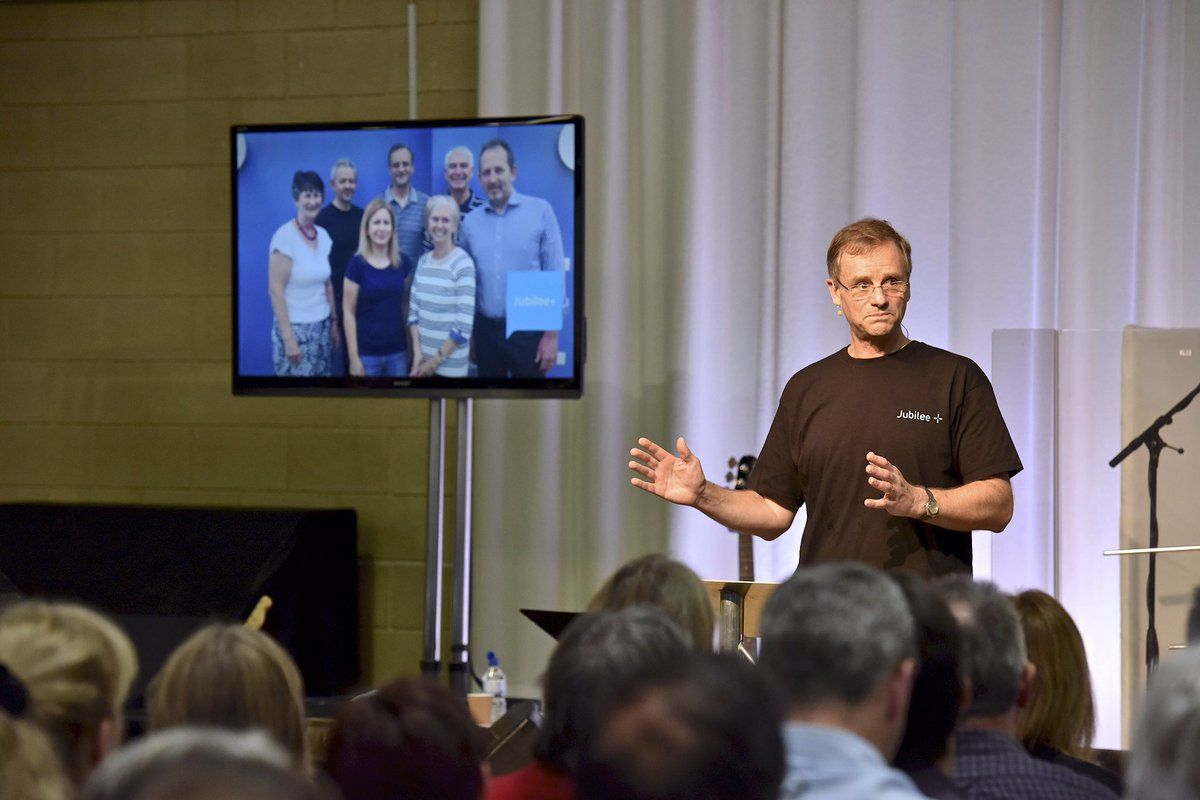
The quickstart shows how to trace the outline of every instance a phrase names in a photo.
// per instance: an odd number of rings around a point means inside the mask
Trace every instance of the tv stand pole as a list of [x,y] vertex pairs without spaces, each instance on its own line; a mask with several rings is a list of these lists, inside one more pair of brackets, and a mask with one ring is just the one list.
[[429,453],[427,497],[427,524],[423,653],[420,672],[427,678],[437,680],[440,674],[441,634],[441,611],[443,548],[442,538],[444,506],[445,399],[430,399],[429,412]]
[[471,521],[473,429],[473,398],[461,398],[456,401],[457,415],[456,509],[454,555],[453,596],[451,632],[452,638],[449,666],[449,688],[454,695],[465,697],[471,690],[472,672],[469,651],[472,538],[471,540]]
[[[448,664],[449,687],[453,694],[465,697],[470,690],[472,675],[469,651],[471,566],[471,510],[473,423],[473,399],[457,399],[456,519],[455,524],[451,645]],[[426,678],[439,679],[441,670],[441,608],[444,555],[443,532],[445,485],[446,399],[432,399],[430,403],[424,631],[424,642],[421,672]]]

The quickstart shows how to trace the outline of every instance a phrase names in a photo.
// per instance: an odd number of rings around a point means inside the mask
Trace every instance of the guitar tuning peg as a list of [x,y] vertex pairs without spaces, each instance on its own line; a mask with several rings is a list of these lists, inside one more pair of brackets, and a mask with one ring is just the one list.
[[731,469],[735,467],[738,463],[737,459],[731,455],[727,461],[727,466]]
[[725,476],[725,481],[728,483],[734,480],[734,472],[727,472]]

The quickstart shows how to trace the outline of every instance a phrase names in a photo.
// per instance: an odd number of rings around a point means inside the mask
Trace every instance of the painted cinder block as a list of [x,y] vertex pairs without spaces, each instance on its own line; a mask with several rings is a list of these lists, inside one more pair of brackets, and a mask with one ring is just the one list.
[[49,11],[47,3],[22,2],[0,2],[0,40],[45,39],[48,35],[49,22],[48,17]]
[[187,43],[179,37],[102,40],[94,43],[94,67],[92,100],[124,102],[179,99],[185,96],[188,83],[188,62]]
[[191,431],[183,426],[155,427],[137,425],[123,426],[99,426],[96,431],[95,458],[95,483],[102,486],[135,487],[191,487]]
[[138,36],[140,30],[139,3],[134,0],[109,0],[102,2],[74,3],[46,3],[46,33],[49,38],[68,39],[106,38]]
[[476,23],[457,23],[433,26],[422,30],[418,42],[418,54],[420,66],[418,78],[418,89],[424,91],[459,90],[477,86],[478,66],[478,29]]
[[342,493],[337,496],[339,506],[354,507],[358,515],[358,549],[361,556],[379,561],[422,561],[425,554],[425,497],[406,495],[352,493]]
[[337,30],[307,31],[287,34],[287,96],[338,96],[372,94],[378,92],[384,79],[403,58],[403,40],[391,34],[393,30]]
[[20,41],[0,43],[0,105],[36,105],[69,102],[90,102],[95,88],[92,77],[94,62],[93,42],[58,41]]
[[234,31],[237,27],[237,0],[170,0],[170,2],[145,2],[141,4],[141,29],[143,34],[149,36],[191,36]]
[[0,426],[0,452],[7,454],[0,461],[0,484],[8,486],[33,487],[60,486],[90,486],[96,483],[96,470],[95,459],[97,430],[88,426],[48,424],[18,424]]
[[6,106],[3,111],[4,121],[0,128],[0,170],[49,168],[55,165],[54,142],[51,108],[46,106]]
[[285,66],[284,37],[281,33],[254,33],[193,37],[188,40],[187,82],[189,96],[195,98],[279,97],[285,92]]
[[306,0],[302,3],[298,3],[293,0],[238,0],[237,12],[239,29],[243,31],[270,31],[300,29],[327,30],[332,27],[334,19],[334,0]]
[[[56,288],[55,269],[58,238],[40,234],[18,233],[0,233],[0,279],[0,298],[46,295],[54,292]],[[0,354],[4,353],[4,343],[0,343]]]
[[192,427],[192,487],[208,489],[240,489],[281,490],[287,488],[287,434],[286,430],[242,427],[205,427]]
[[289,431],[289,459],[288,486],[294,490],[383,492],[387,489],[388,469],[387,439],[377,431],[340,429],[313,429],[297,428]]
[[388,486],[394,493],[416,494],[425,495],[428,472],[428,452],[429,446],[427,430],[409,429],[392,430],[388,436],[389,462],[389,477]]

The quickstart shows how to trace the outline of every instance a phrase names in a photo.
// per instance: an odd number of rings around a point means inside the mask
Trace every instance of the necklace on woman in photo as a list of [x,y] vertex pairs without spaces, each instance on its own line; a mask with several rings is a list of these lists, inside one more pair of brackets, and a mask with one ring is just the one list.
[[315,242],[318,236],[316,226],[312,226],[311,235],[301,224],[297,218],[295,222],[299,230],[306,240],[310,242]]

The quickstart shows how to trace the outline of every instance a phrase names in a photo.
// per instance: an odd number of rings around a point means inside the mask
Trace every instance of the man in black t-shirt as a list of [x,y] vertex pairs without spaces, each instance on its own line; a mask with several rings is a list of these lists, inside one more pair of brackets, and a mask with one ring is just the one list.
[[631,452],[632,484],[674,503],[696,507],[726,527],[772,540],[789,528],[801,503],[807,507],[800,557],[801,564],[855,559],[883,568],[906,567],[925,576],[971,571],[970,530],[1002,531],[1012,517],[1013,500],[1010,480],[1022,467],[985,374],[969,359],[906,338],[901,325],[910,295],[911,246],[887,221],[866,218],[843,228],[832,240],[827,255],[827,286],[838,315],[847,319],[850,346],[800,371],[788,382],[747,491],[731,491],[706,480],[699,460],[679,437],[676,455],[645,437]]
[[359,247],[360,229],[364,210],[352,203],[356,190],[356,168],[353,162],[345,157],[335,161],[331,169],[330,182],[332,202],[320,210],[314,222],[328,232],[332,241],[332,247],[329,258],[335,303],[333,318],[338,334],[338,346],[332,362],[332,373],[336,376],[344,376],[347,370],[346,345],[342,322],[343,283],[347,264]]

